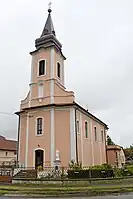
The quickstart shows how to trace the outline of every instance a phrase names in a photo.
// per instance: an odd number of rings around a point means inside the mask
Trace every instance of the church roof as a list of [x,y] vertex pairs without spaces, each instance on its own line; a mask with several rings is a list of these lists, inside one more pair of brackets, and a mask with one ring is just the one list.
[[25,108],[24,109],[20,111],[15,113],[17,115],[21,115],[19,114],[23,113],[28,110],[31,110],[39,108],[40,110],[40,108],[55,107],[69,107],[73,106],[78,110],[82,111],[83,112],[88,116],[91,118],[92,118],[96,121],[100,123],[105,126],[106,129],[109,129],[107,124],[106,124],[98,118],[92,114],[87,110],[77,103],[75,102],[71,103],[72,104],[68,103],[54,104],[50,104],[38,106]]
[[[50,7],[48,10],[48,16],[44,27],[42,33],[40,37],[35,40],[35,46],[37,51],[39,50],[37,49],[44,48],[55,47],[58,51],[62,53],[61,50],[62,46],[60,42],[57,40],[55,32],[54,27],[52,20],[51,13],[52,11]],[[29,54],[34,53],[34,51],[32,52]]]
[[48,17],[47,19],[42,33],[41,36],[42,37],[46,35],[53,34],[55,36],[54,26],[52,20],[51,14],[52,10],[50,9],[48,9],[48,14],[49,12]]

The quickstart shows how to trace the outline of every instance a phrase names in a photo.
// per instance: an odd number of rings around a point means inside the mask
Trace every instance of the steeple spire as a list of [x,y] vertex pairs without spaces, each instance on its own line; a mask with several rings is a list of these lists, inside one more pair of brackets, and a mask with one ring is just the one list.
[[49,5],[48,14],[49,12],[48,17],[46,21],[45,26],[41,35],[42,38],[43,36],[53,34],[55,37],[55,33],[53,24],[51,16],[51,11],[52,13],[51,6],[51,2],[47,5]]
[[55,47],[58,51],[62,53],[61,51],[62,47],[61,43],[59,41],[56,37],[56,36],[52,20],[51,15],[52,10],[51,7],[51,3],[49,3],[48,14],[48,15],[44,28],[40,37],[35,40],[35,44],[36,50],[41,49],[39,48],[44,48]]

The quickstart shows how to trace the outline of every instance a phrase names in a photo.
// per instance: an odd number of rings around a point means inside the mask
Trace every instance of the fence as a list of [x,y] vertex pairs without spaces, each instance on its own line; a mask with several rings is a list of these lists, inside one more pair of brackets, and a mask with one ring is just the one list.
[[121,173],[124,171],[121,169],[102,169],[78,168],[58,167],[46,167],[44,168],[37,169],[33,168],[7,168],[0,168],[0,176],[9,176],[13,179],[17,181],[17,180],[21,181],[63,181],[61,182],[68,181],[88,181],[90,182],[100,180],[106,180],[126,178],[130,176],[130,178],[132,178],[133,177],[133,173],[130,175],[129,175],[125,169],[125,173]]
[[[122,170],[114,169],[90,169],[88,168],[76,169],[64,167],[46,167],[44,168],[37,169],[33,168],[17,168],[13,170],[13,178],[16,179],[27,179],[25,178],[32,179],[37,179],[50,181],[51,180],[88,180],[90,181],[98,179],[114,179],[120,177],[124,177],[128,176],[130,175],[129,174],[125,172],[125,175],[122,175]],[[129,176],[133,176],[133,175],[131,175]]]

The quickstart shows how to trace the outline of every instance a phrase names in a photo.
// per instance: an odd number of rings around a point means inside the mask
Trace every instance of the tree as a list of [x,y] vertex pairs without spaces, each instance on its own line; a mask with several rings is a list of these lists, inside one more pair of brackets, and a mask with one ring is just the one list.
[[114,143],[109,135],[107,135],[107,145],[115,145],[115,143]]
[[125,148],[124,151],[126,159],[127,160],[133,160],[133,145],[132,146],[131,144],[129,148]]

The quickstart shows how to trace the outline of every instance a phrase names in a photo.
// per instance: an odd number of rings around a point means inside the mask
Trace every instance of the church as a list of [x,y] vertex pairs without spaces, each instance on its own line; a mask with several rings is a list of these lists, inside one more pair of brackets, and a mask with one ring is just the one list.
[[21,101],[20,110],[15,113],[19,116],[18,137],[18,161],[20,165],[24,165],[26,167],[30,167],[35,168],[39,166],[45,167],[46,166],[53,167],[57,161],[60,165],[67,167],[72,160],[78,163],[82,163],[82,166],[90,166],[103,164],[107,162],[106,151],[106,135],[108,127],[105,123],[93,115],[80,105],[81,104],[76,103],[75,96],[73,91],[67,91],[64,84],[64,79],[65,67],[64,63],[66,59],[62,51],[62,45],[58,39],[57,39],[51,16],[52,8],[48,8],[48,16],[44,28],[40,37],[35,40],[35,51],[30,52],[31,58],[31,78],[29,87],[29,91],[25,99]]

